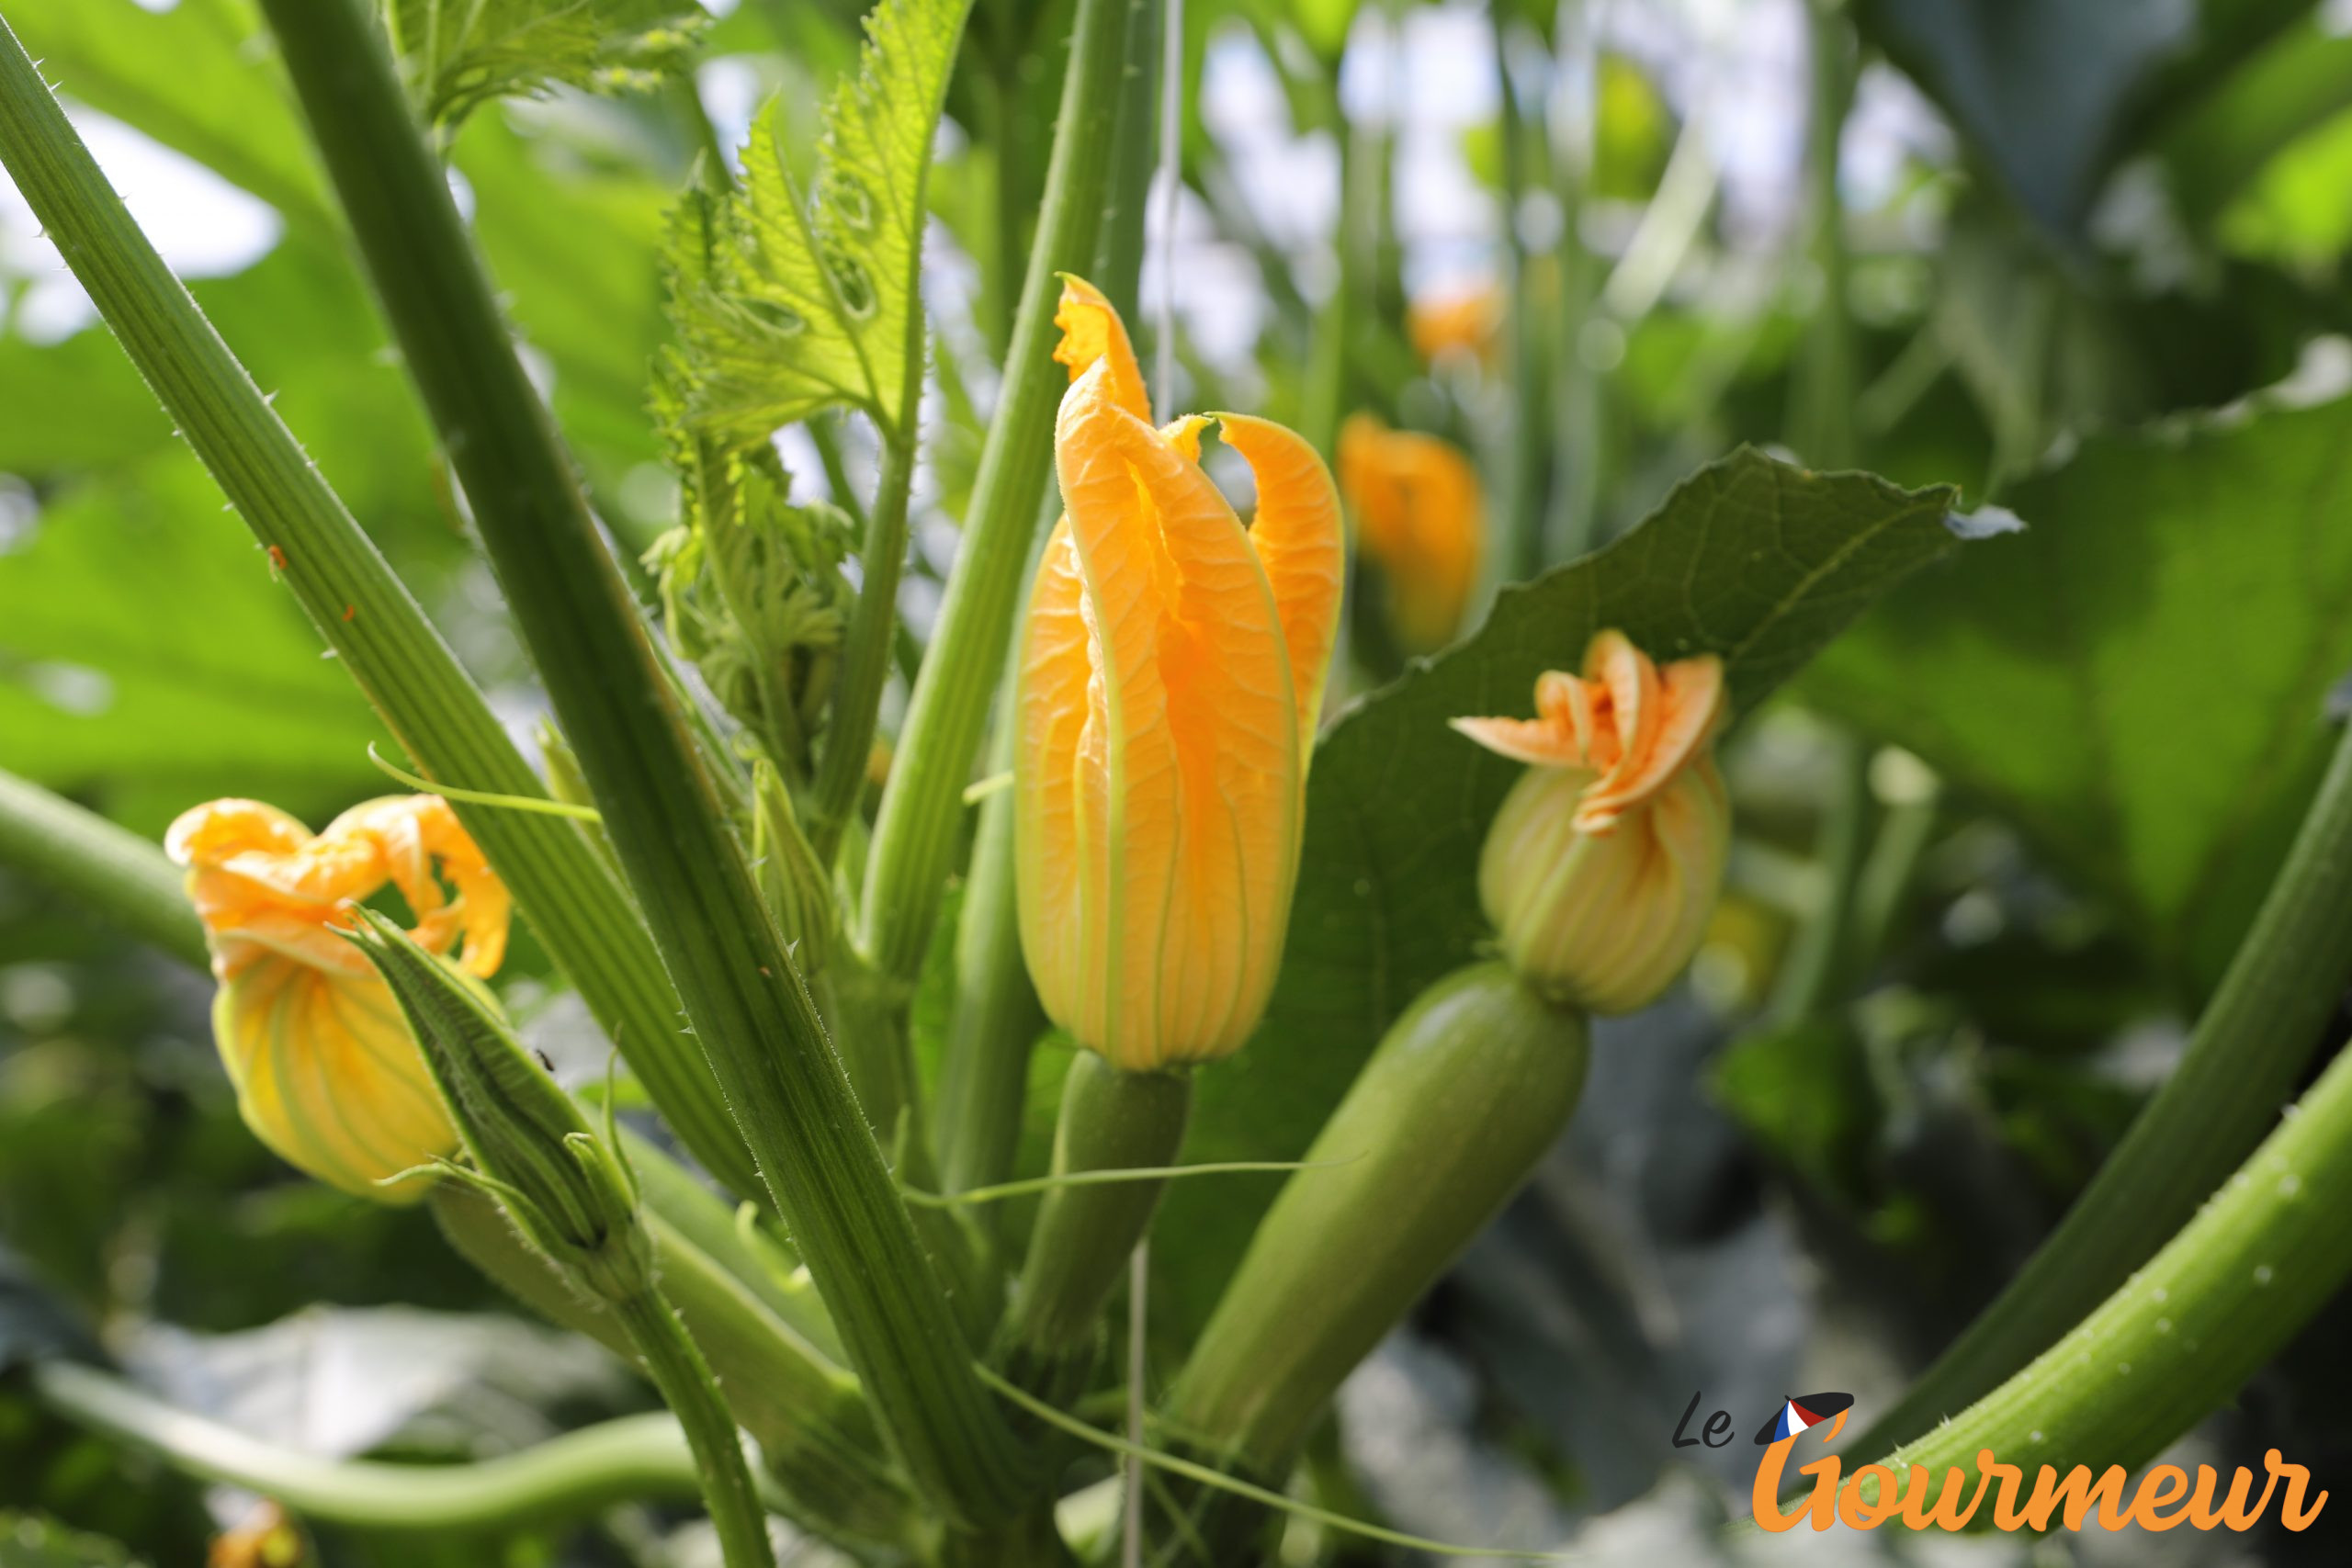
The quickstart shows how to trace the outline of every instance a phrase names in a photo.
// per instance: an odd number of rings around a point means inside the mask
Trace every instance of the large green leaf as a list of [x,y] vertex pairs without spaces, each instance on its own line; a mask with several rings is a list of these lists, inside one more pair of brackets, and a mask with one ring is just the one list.
[[311,817],[383,786],[365,750],[385,735],[345,671],[331,659],[263,553],[192,458],[175,453],[117,482],[83,487],[40,513],[28,540],[0,559],[0,756],[10,769],[51,787],[87,793],[135,828],[153,833],[183,806],[211,795],[255,795]]
[[2034,525],[2030,534],[1969,553],[1951,572],[1905,591],[1828,653],[1807,677],[1806,695],[1917,754],[2028,829],[2045,852],[2109,898],[2154,955],[2198,988],[2219,973],[2275,867],[2325,749],[2322,705],[2352,654],[2352,399],[2299,411],[2279,408],[2089,439],[2063,464],[2018,485],[2007,500]]
[[2076,238],[2106,176],[2152,122],[2197,93],[2312,6],[2308,0],[1865,0],[1856,11],[1862,31],[1938,99],[2023,207],[2055,235]]
[[812,197],[803,191],[783,143],[784,106],[773,101],[755,121],[744,157],[741,197],[723,201],[707,220],[682,226],[676,314],[685,355],[690,412],[710,433],[751,443],[836,402],[864,407],[888,432],[899,432],[912,416],[906,394],[921,352],[919,275],[930,157],[970,0],[885,0],[870,15],[858,73],[840,85],[826,105]]
[[[1479,632],[1361,704],[1329,730],[1315,756],[1302,866],[1281,982],[1264,1026],[1243,1053],[1201,1072],[1187,1159],[1297,1158],[1388,1023],[1423,987],[1470,958],[1487,932],[1476,894],[1476,865],[1487,824],[1521,769],[1451,731],[1453,716],[1530,713],[1535,679],[1546,668],[1576,668],[1592,634],[1614,626],[1660,659],[1713,652],[1724,657],[1735,708],[1752,708],[1894,582],[1951,549],[1967,525],[1954,526],[1950,489],[1905,491],[1864,474],[1817,475],[1745,449],[1689,479],[1640,526],[1601,552],[1503,593]],[[1272,1178],[1219,1177],[1173,1184],[1156,1235],[1168,1310],[1183,1331],[1201,1321],[1273,1189]]]

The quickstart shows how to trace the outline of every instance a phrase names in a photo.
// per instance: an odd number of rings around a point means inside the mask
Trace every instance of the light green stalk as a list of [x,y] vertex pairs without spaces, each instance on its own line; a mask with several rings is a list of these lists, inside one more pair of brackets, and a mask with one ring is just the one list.
[[[6,24],[0,22],[0,160],[141,375],[271,557],[308,615],[416,763],[435,780],[495,795],[534,796],[545,792],[447,647],[135,223]],[[677,1033],[677,998],[626,892],[571,822],[459,802],[456,810],[667,1119],[700,1161],[738,1193],[759,1192],[758,1181],[710,1073]]]
[[1059,276],[1092,262],[1112,187],[1130,10],[1151,0],[1080,0],[1044,203],[1015,323],[1001,401],[983,446],[962,543],[944,590],[932,644],[915,684],[876,824],[861,902],[858,946],[885,976],[908,981],[918,976],[958,844],[962,802],[993,694],[1004,667],[1020,584],[1038,523],[1052,457],[1052,423],[1067,378],[1052,358]]
[[666,1414],[628,1416],[571,1432],[515,1454],[466,1464],[435,1466],[330,1460],[273,1445],[191,1412],[166,1404],[136,1386],[95,1368],[60,1360],[40,1363],[29,1375],[40,1402],[78,1426],[113,1438],[197,1477],[261,1494],[306,1517],[374,1530],[443,1532],[477,1531],[601,1511],[626,1498],[688,1500],[696,1495],[698,1477],[679,1422]]
[[960,1333],[806,988],[754,880],[617,568],[605,547],[548,413],[523,371],[441,171],[411,117],[380,40],[355,0],[264,0],[289,73],[397,341],[465,488],[503,589],[702,1047],[843,1338],[853,1367],[918,1489],[949,1519],[984,1519],[1012,1512],[1036,1483],[1026,1453],[975,1374]]
[[0,860],[78,897],[86,905],[168,953],[201,968],[209,963],[203,931],[184,891],[181,874],[147,840],[14,774],[0,770]]
[[699,1348],[656,1283],[655,1241],[644,1220],[635,1183],[616,1147],[593,1134],[572,1101],[511,1033],[480,989],[419,946],[386,916],[364,909],[353,940],[375,965],[395,998],[471,1158],[471,1181],[492,1194],[517,1230],[573,1289],[608,1313],[686,1434],[728,1568],[774,1568],[773,1551],[733,1417]]

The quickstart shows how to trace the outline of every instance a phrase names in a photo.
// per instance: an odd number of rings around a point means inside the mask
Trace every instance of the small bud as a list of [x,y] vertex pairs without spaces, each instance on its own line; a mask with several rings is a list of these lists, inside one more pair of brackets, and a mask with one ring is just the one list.
[[1730,840],[1730,800],[1709,748],[1726,709],[1721,661],[1710,656],[1658,667],[1620,633],[1604,630],[1589,645],[1584,678],[1552,671],[1538,680],[1536,719],[1455,719],[1455,727],[1488,749],[1531,764],[1489,827],[1479,865],[1479,897],[1513,968],[1543,995],[1598,1013],[1632,1012],[1657,998],[1687,964],[1703,934],[1721,887]]
[[397,926],[373,911],[361,911],[363,925],[351,939],[378,968],[403,1011],[479,1174],[523,1233],[577,1284],[595,1296],[619,1300],[650,1288],[653,1267],[651,1244],[639,1220],[635,1183],[609,1145],[593,1135],[578,1107],[509,1031],[486,999],[412,942]]

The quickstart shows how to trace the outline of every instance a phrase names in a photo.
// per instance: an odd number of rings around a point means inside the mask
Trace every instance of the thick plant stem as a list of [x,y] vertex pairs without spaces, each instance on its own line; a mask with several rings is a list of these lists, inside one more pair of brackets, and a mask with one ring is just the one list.
[[1939,1483],[1951,1465],[1973,1472],[1980,1449],[2006,1463],[2133,1467],[2152,1458],[2236,1393],[2352,1276],[2352,1054],[2345,1054],[2175,1238],[2070,1332],[2016,1376],[1889,1460],[1899,1476],[1912,1463],[1926,1465]]
[[[880,701],[892,667],[897,594],[908,550],[909,512],[917,444],[912,426],[885,440],[875,503],[868,513],[860,556],[861,587],[843,641],[841,670],[832,700],[832,715],[816,779],[812,808],[811,842],[820,864],[831,867],[849,818],[856,812],[868,775]],[[910,388],[906,403],[911,416],[920,386]],[[919,354],[911,361],[920,369]]]
[[[1146,1237],[1165,1182],[1139,1180],[1054,1188],[1039,1211],[1014,1305],[1001,1335],[996,1359],[1015,1382],[1058,1404],[1080,1393],[1095,1357],[1102,1310],[1138,1243]],[[1181,1147],[1191,1105],[1192,1081],[1183,1073],[1128,1073],[1090,1051],[1079,1052],[1065,1081],[1052,1168],[1057,1177],[1094,1170],[1154,1169],[1172,1165]]]
[[305,1517],[370,1529],[445,1533],[507,1527],[546,1518],[592,1515],[626,1497],[691,1500],[698,1495],[698,1476],[678,1421],[666,1415],[632,1416],[573,1431],[514,1455],[461,1465],[430,1466],[328,1460],[266,1443],[201,1416],[166,1404],[134,1385],[92,1367],[62,1360],[38,1364],[29,1376],[40,1402],[75,1424],[155,1455],[179,1472],[266,1495]]
[[1092,261],[1108,204],[1131,9],[1154,0],[1080,0],[1046,196],[1017,314],[1002,396],[984,444],[962,544],[946,584],[928,655],[913,688],[867,860],[857,945],[884,975],[909,980],[918,975],[957,845],[962,801],[992,694],[1004,668],[1021,579],[1037,525],[1052,455],[1052,423],[1067,377],[1052,358],[1059,275]]
[[2290,1091],[2352,977],[2352,731],[2344,736],[2279,874],[2171,1077],[2149,1101],[2066,1216],[2002,1292],[1889,1411],[1849,1447],[1857,1455],[1882,1454],[1982,1397],[2053,1342],[2165,1243],[2256,1142]]
[[0,861],[74,895],[93,910],[172,954],[203,969],[209,961],[202,930],[182,886],[182,876],[153,843],[12,773],[0,770]]
[[616,566],[604,547],[547,412],[524,374],[446,183],[411,118],[392,66],[364,12],[351,0],[266,0],[266,6],[321,151],[411,370],[470,499],[499,577],[704,1050],[828,1306],[866,1393],[917,1488],[949,1519],[986,1519],[1012,1512],[1035,1484],[1025,1451],[975,1375],[957,1326],[782,937],[765,907]]
[[[958,927],[956,954],[956,1006],[942,1064],[936,1136],[943,1191],[956,1193],[1005,1181],[1012,1173],[1026,1101],[1030,1052],[1046,1022],[1020,948],[1012,858],[1013,795],[1005,789],[984,803]],[[1000,772],[1012,769],[1012,726],[1001,721],[991,760]],[[993,1215],[982,1223],[994,1234]]]
[[[271,558],[273,565],[401,745],[427,774],[451,784],[503,795],[537,796],[546,791],[431,624],[134,222],[6,25],[0,23],[0,159],[130,358]],[[458,803],[457,811],[517,897],[537,933],[690,1150],[736,1192],[757,1193],[758,1181],[710,1073],[677,1033],[676,996],[625,891],[573,824],[538,815]]]
[[704,1501],[715,1527],[726,1568],[773,1568],[775,1558],[763,1511],[754,1492],[735,1424],[719,1397],[709,1369],[671,1307],[656,1293],[649,1290],[615,1303],[615,1312],[651,1380],[681,1423],[701,1474]]

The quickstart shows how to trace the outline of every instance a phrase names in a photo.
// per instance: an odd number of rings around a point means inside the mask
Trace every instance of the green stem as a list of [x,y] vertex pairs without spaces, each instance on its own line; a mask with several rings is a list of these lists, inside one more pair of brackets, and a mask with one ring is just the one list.
[[1797,931],[1766,1011],[1765,1027],[1783,1028],[1804,1020],[1837,999],[1853,942],[1860,886],[1871,839],[1871,805],[1868,775],[1869,750],[1852,735],[1838,733],[1832,740],[1835,773],[1832,791],[1824,807],[1816,859],[1824,886],[1823,898]]
[[[1165,1182],[1142,1180],[1056,1187],[1047,1192],[1035,1225],[1016,1301],[1001,1338],[997,1359],[1017,1383],[1064,1404],[1080,1392],[1094,1359],[1102,1310],[1137,1245],[1147,1235]],[[1190,1077],[1172,1073],[1128,1073],[1113,1066],[1092,1051],[1079,1052],[1066,1079],[1051,1167],[1054,1175],[1171,1166],[1182,1144],[1193,1097]]]
[[1051,426],[1066,378],[1052,356],[1059,275],[1091,262],[1106,209],[1116,196],[1111,180],[1131,7],[1157,10],[1155,0],[1079,0],[1046,191],[1016,320],[1001,399],[983,447],[964,538],[944,591],[929,654],[912,691],[889,782],[882,796],[868,860],[860,915],[859,947],[885,975],[906,980],[918,976],[957,844],[962,802],[992,693],[1004,667],[1021,580],[1038,522],[1052,456]]
[[1499,516],[1499,560],[1509,581],[1525,581],[1543,568],[1545,457],[1544,439],[1544,368],[1540,319],[1532,299],[1529,254],[1519,224],[1529,184],[1527,131],[1509,58],[1510,14],[1496,6],[1489,29],[1494,63],[1500,86],[1499,133],[1501,141],[1502,216],[1508,312],[1507,340],[1512,394],[1506,432]]
[[370,21],[354,0],[265,0],[291,77],[408,366],[464,483],[499,577],[705,1053],[844,1340],[854,1367],[917,1487],[950,1519],[997,1517],[1015,1508],[1034,1483],[1026,1454],[973,1373],[958,1328],[781,935],[765,908],[655,652],[585,503],[548,416],[522,369],[447,187],[416,129]]
[[[831,866],[847,819],[856,811],[866,783],[880,701],[894,664],[893,635],[897,623],[897,595],[908,550],[909,513],[917,443],[910,425],[908,431],[886,439],[875,502],[867,515],[860,561],[862,584],[842,644],[842,660],[832,700],[832,715],[815,785],[810,838],[820,865]],[[921,389],[909,389],[907,406],[911,410]]]
[[1985,1394],[2055,1340],[2179,1229],[2257,1139],[2291,1090],[2340,998],[2352,983],[2352,731],[2346,732],[2261,909],[2196,1027],[2181,1060],[2058,1226],[2003,1291],[1888,1413],[1850,1446],[1856,1453],[1883,1453]]
[[1548,558],[1565,562],[1589,552],[1599,541],[1604,473],[1602,373],[1595,368],[1586,346],[1587,329],[1595,320],[1602,269],[1583,238],[1583,218],[1591,172],[1595,127],[1590,94],[1573,91],[1568,73],[1587,69],[1592,61],[1590,6],[1570,0],[1557,14],[1550,168],[1561,229],[1554,254],[1558,299],[1553,324],[1551,399],[1553,410],[1554,477],[1546,543]]
[[329,1460],[271,1444],[161,1401],[115,1376],[78,1363],[48,1360],[31,1370],[32,1387],[42,1403],[75,1424],[155,1455],[172,1467],[205,1480],[254,1491],[310,1517],[372,1529],[438,1532],[492,1529],[548,1517],[590,1515],[630,1496],[689,1500],[697,1495],[698,1478],[689,1446],[675,1418],[659,1414],[624,1417],[560,1436],[517,1454],[465,1464],[436,1466]]
[[1849,286],[1849,265],[1838,178],[1841,136],[1853,93],[1852,37],[1841,0],[1807,0],[1811,81],[1804,184],[1811,222],[1810,248],[1824,295],[1814,315],[1792,394],[1791,437],[1799,453],[1815,468],[1851,468],[1859,460],[1855,413],[1858,388]]
[[656,1293],[649,1290],[615,1303],[616,1313],[654,1384],[680,1422],[700,1473],[703,1497],[718,1535],[726,1568],[773,1568],[775,1558],[763,1509],[755,1494],[733,1419],[721,1402],[709,1368],[669,1305]]
[[159,948],[202,969],[209,964],[203,931],[187,897],[181,874],[152,842],[14,774],[0,770],[0,862],[15,865],[63,890]]
[[[1027,1098],[1029,1063],[1034,1043],[1047,1023],[1024,964],[1018,930],[1012,841],[1014,795],[1005,789],[984,802],[956,937],[956,1005],[942,1063],[936,1135],[943,1190],[952,1194],[1002,1182],[1014,1168]],[[1009,702],[991,751],[991,771],[1010,771],[1013,759]],[[982,1223],[991,1235],[1001,1228],[993,1217]]]
[[2135,1467],[2162,1450],[2238,1392],[2352,1276],[2352,1235],[2343,1217],[2352,1206],[2352,1054],[2344,1054],[2186,1227],[2149,1262],[2031,1364],[1961,1414],[1894,1455],[1890,1464],[1926,1464],[1939,1480],[1949,1465],[1973,1472],[1980,1448],[2007,1463]]
[[[500,795],[541,795],[545,789],[446,644],[139,229],[5,24],[0,24],[0,160],[146,381],[259,540],[269,547],[299,602],[401,745],[426,773],[450,784]],[[675,994],[624,889],[569,821],[459,803],[457,811],[515,895],[548,952],[572,979],[603,1028],[695,1156],[737,1192],[756,1193],[758,1182],[710,1074],[677,1033]]]

